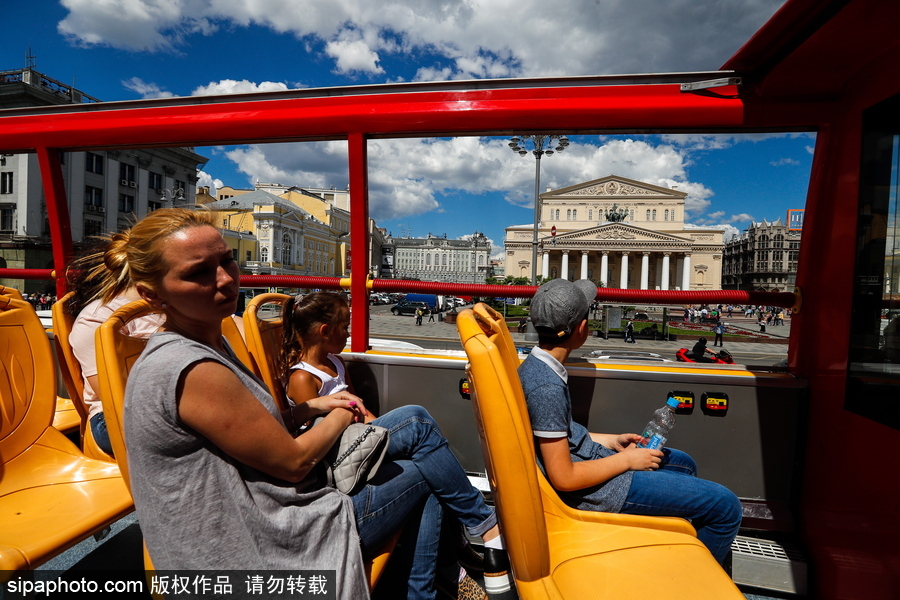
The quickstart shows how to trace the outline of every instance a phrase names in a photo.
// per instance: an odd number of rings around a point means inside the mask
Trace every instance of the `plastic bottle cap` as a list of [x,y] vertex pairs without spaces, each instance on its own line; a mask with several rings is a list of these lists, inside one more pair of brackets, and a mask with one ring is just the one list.
[[669,397],[667,400],[667,405],[673,408],[678,408],[680,404],[679,400],[673,397]]

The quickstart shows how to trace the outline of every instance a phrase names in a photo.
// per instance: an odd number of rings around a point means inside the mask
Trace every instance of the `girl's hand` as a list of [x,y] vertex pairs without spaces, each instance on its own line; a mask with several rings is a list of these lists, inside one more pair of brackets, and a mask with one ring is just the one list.
[[655,449],[641,448],[636,445],[631,445],[623,450],[620,454],[627,458],[629,470],[644,471],[650,471],[659,469],[664,455],[662,451]]

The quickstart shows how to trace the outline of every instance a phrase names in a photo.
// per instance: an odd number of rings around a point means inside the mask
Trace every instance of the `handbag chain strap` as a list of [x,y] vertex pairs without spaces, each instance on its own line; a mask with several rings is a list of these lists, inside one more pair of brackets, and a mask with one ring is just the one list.
[[341,455],[336,458],[332,465],[332,468],[337,468],[347,457],[353,453],[356,449],[371,433],[375,432],[375,428],[370,425],[366,427],[363,433],[359,435]]

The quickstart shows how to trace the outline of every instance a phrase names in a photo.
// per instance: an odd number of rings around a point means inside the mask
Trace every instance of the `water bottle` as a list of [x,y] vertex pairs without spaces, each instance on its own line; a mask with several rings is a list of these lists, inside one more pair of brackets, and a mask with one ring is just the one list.
[[666,442],[670,431],[675,426],[675,411],[681,403],[675,398],[671,396],[667,400],[666,405],[655,411],[652,419],[644,428],[642,436],[647,441],[642,443],[641,447],[653,449],[662,449]]

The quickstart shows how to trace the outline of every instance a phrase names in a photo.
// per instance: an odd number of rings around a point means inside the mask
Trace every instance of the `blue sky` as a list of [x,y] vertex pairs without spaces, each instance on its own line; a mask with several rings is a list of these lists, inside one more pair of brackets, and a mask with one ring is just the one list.
[[[12,24],[0,39],[0,69],[24,68],[29,48],[38,71],[105,101],[406,81],[716,70],[780,7],[784,0],[569,0],[561,2],[538,0],[159,0],[2,0],[2,12]],[[542,191],[615,174],[659,185],[676,185],[688,194],[688,223],[742,230],[753,220],[785,218],[787,209],[803,207],[815,137],[808,135],[725,135],[635,136],[574,136],[567,151],[542,160]],[[499,250],[505,225],[532,223],[534,160],[511,153],[504,138],[374,140],[369,147],[371,216],[395,235],[408,232],[417,237],[431,233],[459,239],[483,230]],[[201,175],[201,184],[252,187],[254,180],[312,187],[347,186],[346,150],[341,143],[197,149],[211,159]]]

